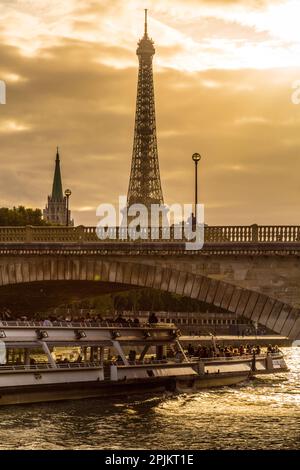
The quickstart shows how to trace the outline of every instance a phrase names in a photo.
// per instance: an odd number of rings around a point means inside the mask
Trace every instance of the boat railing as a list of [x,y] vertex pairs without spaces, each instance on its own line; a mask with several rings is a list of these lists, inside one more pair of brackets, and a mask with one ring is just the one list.
[[27,321],[23,320],[9,321],[0,320],[0,327],[18,327],[22,328],[26,327],[51,328],[114,328],[149,328],[166,327],[166,326],[170,329],[175,328],[175,325],[170,323],[141,323],[137,324],[133,322],[127,321],[122,323],[118,323],[109,321],[82,321],[78,322],[70,321],[52,321],[48,320],[40,321]]
[[[190,360],[194,361],[209,362],[222,361],[227,362],[239,360],[252,360],[253,358],[253,354],[242,354],[244,355],[223,356],[217,357],[219,356],[209,357],[210,358],[196,356],[190,357]],[[274,358],[278,357],[282,357],[283,355],[282,351],[279,350],[278,352],[272,353],[266,351],[265,353],[256,354],[255,357],[257,359],[264,359],[269,355]]]
[[55,368],[49,363],[43,363],[26,365],[22,364],[12,364],[0,365],[0,372],[5,371],[9,371],[13,370],[18,371],[22,370],[27,371],[29,370],[34,371],[38,371],[48,369],[54,370],[56,369],[80,369],[87,368],[104,367],[100,362],[85,362],[83,363],[57,363]]
[[60,368],[74,369],[79,368],[88,368],[99,367],[103,367],[103,363],[102,365],[99,361],[95,361],[91,362],[81,362],[75,363],[77,362],[65,363],[56,363],[57,367]]
[[281,350],[277,350],[279,351],[273,353],[267,352],[266,355],[269,355],[274,358],[283,357],[284,354],[283,353]]
[[51,364],[47,363],[42,363],[38,364],[31,365],[17,364],[13,364],[1,365],[0,368],[0,373],[1,371],[10,370],[33,370],[50,369],[52,368]]
[[[129,365],[132,366],[140,366],[147,365],[145,366],[152,365],[150,366],[157,365],[171,365],[185,363],[185,364],[187,363],[182,361],[184,360],[181,360],[173,358],[171,358],[159,360],[153,359],[148,359],[132,361],[128,361]],[[112,361],[112,365],[123,366],[124,366],[123,362],[119,361]],[[190,361],[188,362],[194,362],[192,361],[188,360]]]
[[217,356],[211,357],[202,357],[194,356],[190,358],[190,359],[194,361],[207,362],[221,361],[228,362],[239,359],[243,359],[252,358],[252,355],[247,355],[239,356],[241,355],[238,355],[234,356],[230,356],[226,357],[222,356],[218,357]]

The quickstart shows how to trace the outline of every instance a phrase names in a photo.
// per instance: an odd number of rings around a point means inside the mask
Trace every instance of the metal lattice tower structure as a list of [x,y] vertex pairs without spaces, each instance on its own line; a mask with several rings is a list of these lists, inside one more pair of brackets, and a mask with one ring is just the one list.
[[157,146],[154,91],[152,62],[155,51],[153,40],[149,38],[147,30],[147,10],[145,10],[145,23],[144,36],[138,43],[137,53],[139,64],[135,123],[134,139],[130,179],[127,200],[127,205],[138,204],[144,204],[148,209],[153,204],[163,204],[163,197],[161,185]]

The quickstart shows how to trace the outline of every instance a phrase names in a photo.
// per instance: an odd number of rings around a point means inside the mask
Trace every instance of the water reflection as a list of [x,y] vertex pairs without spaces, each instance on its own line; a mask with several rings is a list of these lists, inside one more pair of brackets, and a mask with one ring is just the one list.
[[159,397],[133,397],[122,400],[98,400],[94,399],[0,408],[0,449],[171,449],[254,449],[258,448],[281,449],[298,449],[300,444],[300,348],[291,348],[286,350],[289,373],[276,376],[261,377],[245,384],[217,389],[205,390],[192,395],[167,395]]

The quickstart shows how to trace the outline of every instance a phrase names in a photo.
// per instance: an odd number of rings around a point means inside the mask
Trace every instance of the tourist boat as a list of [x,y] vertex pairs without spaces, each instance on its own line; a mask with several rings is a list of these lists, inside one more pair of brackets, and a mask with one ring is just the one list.
[[[262,372],[267,373],[285,370],[286,366],[282,355],[272,355],[257,357],[254,365],[252,357],[238,358],[214,358],[208,359],[188,358],[179,340],[180,331],[173,324],[155,324],[135,325],[131,323],[114,324],[107,322],[52,322],[46,320],[42,322],[32,321],[0,321],[0,405],[28,403],[97,397],[108,397],[150,392],[181,391],[192,391],[207,387],[231,385],[244,381],[254,374]],[[169,350],[174,350],[171,358]]]

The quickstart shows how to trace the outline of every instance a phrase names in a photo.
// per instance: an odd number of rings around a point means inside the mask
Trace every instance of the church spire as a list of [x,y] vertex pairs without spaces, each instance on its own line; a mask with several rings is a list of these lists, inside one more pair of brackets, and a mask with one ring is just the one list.
[[73,226],[74,222],[71,218],[71,212],[68,207],[68,203],[67,199],[63,194],[61,173],[60,168],[60,160],[59,149],[57,146],[55,165],[55,169],[52,190],[52,195],[49,195],[47,204],[43,212],[43,218],[48,222],[54,225],[66,225]]
[[58,147],[57,147],[54,177],[52,189],[52,199],[55,200],[59,201],[63,200],[63,195],[62,184],[60,166],[60,162],[59,151]]

